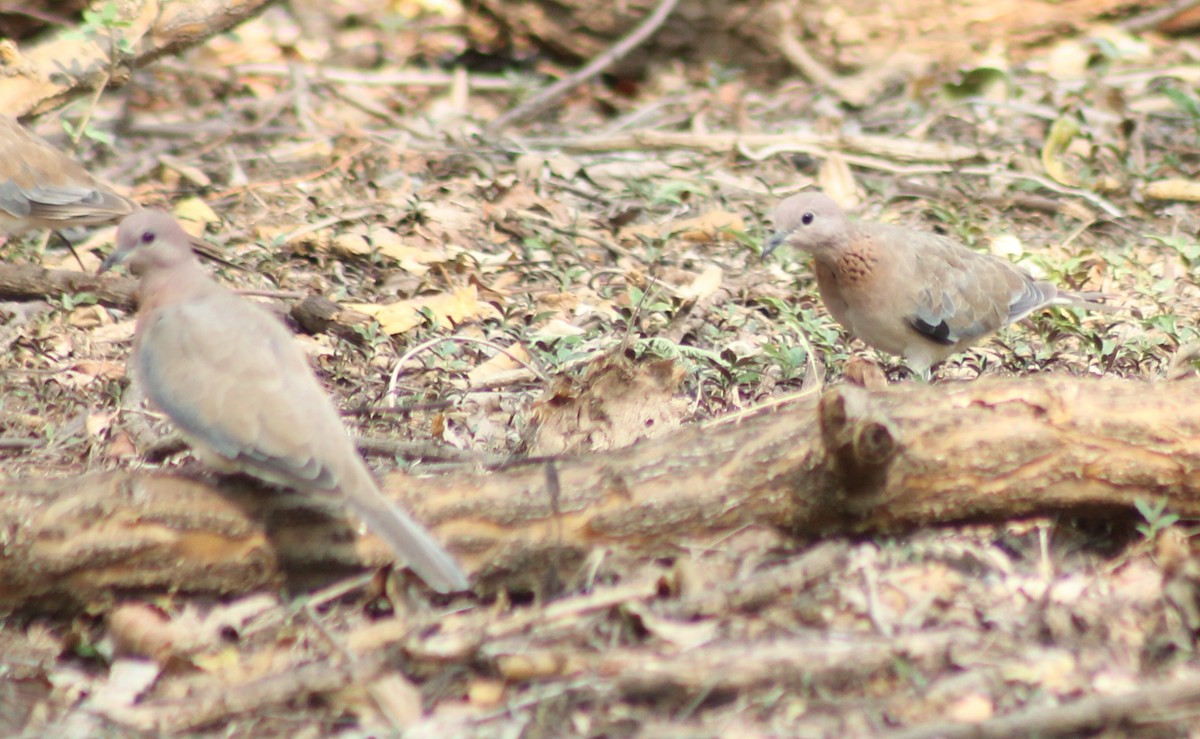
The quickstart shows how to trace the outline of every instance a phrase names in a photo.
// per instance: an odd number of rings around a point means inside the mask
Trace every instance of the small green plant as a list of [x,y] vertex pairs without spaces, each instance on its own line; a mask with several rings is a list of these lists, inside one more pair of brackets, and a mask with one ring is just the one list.
[[782,375],[782,380],[787,381],[799,378],[804,372],[806,368],[808,353],[804,346],[788,345],[781,343],[768,343],[763,345],[763,352],[769,358],[780,368]]
[[57,306],[64,311],[70,311],[81,306],[94,305],[99,302],[98,297],[92,293],[83,292],[75,294],[67,293],[63,293],[57,301],[51,301],[52,303],[57,302]]
[[1149,234],[1150,238],[1159,242],[1175,251],[1187,267],[1195,267],[1200,260],[1200,243],[1193,239],[1177,236],[1162,236]]
[[1179,521],[1179,515],[1166,512],[1167,499],[1164,497],[1152,502],[1142,498],[1135,501],[1135,506],[1141,516],[1145,519],[1145,523],[1136,525],[1136,530],[1148,540],[1154,540],[1159,533]]
[[358,335],[371,347],[372,351],[377,351],[381,345],[389,343],[390,337],[384,332],[376,321],[370,321],[365,323],[352,325],[352,330]]
[[1163,95],[1169,99],[1173,104],[1192,119],[1193,124],[1200,123],[1200,103],[1194,93],[1188,92],[1178,88],[1172,87],[1164,87],[1162,90]]
[[62,34],[63,39],[79,39],[96,42],[102,37],[109,39],[114,57],[132,55],[133,46],[130,40],[123,35],[116,33],[117,30],[131,27],[132,23],[121,17],[119,4],[114,0],[110,0],[98,8],[86,9],[82,12],[82,22],[78,29]]

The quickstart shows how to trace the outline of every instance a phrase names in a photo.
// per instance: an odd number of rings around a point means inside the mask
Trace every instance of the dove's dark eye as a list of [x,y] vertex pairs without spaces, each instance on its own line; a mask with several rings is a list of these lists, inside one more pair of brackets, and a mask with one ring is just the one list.
[[814,214],[811,212],[806,212],[801,216],[801,221],[804,225],[808,225],[812,223],[814,219]]
[[143,244],[150,244],[156,239],[156,235],[154,231],[147,230],[147,231],[142,232],[140,239]]

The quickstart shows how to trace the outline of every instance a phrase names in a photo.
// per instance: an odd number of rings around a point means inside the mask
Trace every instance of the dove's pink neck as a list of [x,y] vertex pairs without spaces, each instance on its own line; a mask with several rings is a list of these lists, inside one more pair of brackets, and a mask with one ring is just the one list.
[[148,270],[142,276],[139,297],[139,320],[154,311],[164,307],[193,300],[221,289],[207,274],[196,260],[189,259],[165,268]]

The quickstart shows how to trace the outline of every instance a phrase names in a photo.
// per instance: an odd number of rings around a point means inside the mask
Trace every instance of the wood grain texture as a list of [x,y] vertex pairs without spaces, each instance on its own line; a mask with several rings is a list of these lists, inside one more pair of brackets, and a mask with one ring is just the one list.
[[[421,478],[395,472],[384,479],[384,487],[451,549],[481,590],[568,580],[595,545],[668,557],[693,541],[748,526],[771,527],[805,540],[841,532],[884,533],[967,520],[1000,520],[1040,513],[1131,508],[1137,500],[1165,497],[1171,510],[1184,516],[1200,516],[1200,380],[1157,384],[1047,376],[924,386],[908,384],[872,394],[851,385],[710,428],[695,427],[611,453],[518,464],[492,472]],[[0,602],[9,608],[47,598],[98,607],[120,589],[181,590],[229,594],[278,585],[288,579],[387,563],[387,548],[316,502],[262,490],[242,480],[196,481],[159,473],[111,472],[52,482],[6,481],[0,494],[0,529],[5,537],[0,569]]]

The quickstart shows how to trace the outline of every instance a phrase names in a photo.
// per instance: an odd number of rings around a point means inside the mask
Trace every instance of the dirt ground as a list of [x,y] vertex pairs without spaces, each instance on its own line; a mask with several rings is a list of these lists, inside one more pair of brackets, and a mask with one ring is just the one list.
[[[852,378],[912,382],[903,366],[849,339],[822,307],[804,254],[759,258],[777,200],[805,188],[823,188],[861,217],[945,233],[1071,288],[1108,293],[1120,313],[1053,309],[1030,317],[935,370],[935,383],[1053,372],[1160,382],[1192,375],[1200,295],[1192,267],[1199,258],[1200,48],[1195,41],[1091,23],[1020,54],[980,44],[967,64],[908,64],[900,81],[866,69],[815,86],[800,76],[764,79],[738,67],[654,59],[642,78],[595,79],[536,117],[485,136],[485,126],[565,70],[548,59],[470,55],[462,24],[432,3],[343,3],[275,7],[231,33],[138,70],[127,85],[35,119],[30,127],[69,148],[63,124],[85,131],[75,154],[94,173],[141,203],[169,209],[221,250],[218,279],[282,310],[315,293],[350,311],[339,330],[297,334],[377,470],[448,476],[526,457],[601,452]],[[440,599],[369,571],[310,590],[130,593],[70,611],[18,608],[0,628],[0,734],[50,737],[182,733],[204,736],[995,736],[1073,734],[1188,736],[1200,729],[1200,663],[1187,527],[1148,494],[1139,511],[978,523],[893,537],[800,542],[777,530],[744,529],[650,553],[600,548],[564,581]],[[125,375],[134,315],[79,293],[0,304],[0,479],[69,478],[101,469],[192,465],[166,421],[142,408]],[[6,262],[79,269],[69,251],[34,234],[0,246]],[[112,246],[112,228],[70,234],[89,272]]]

